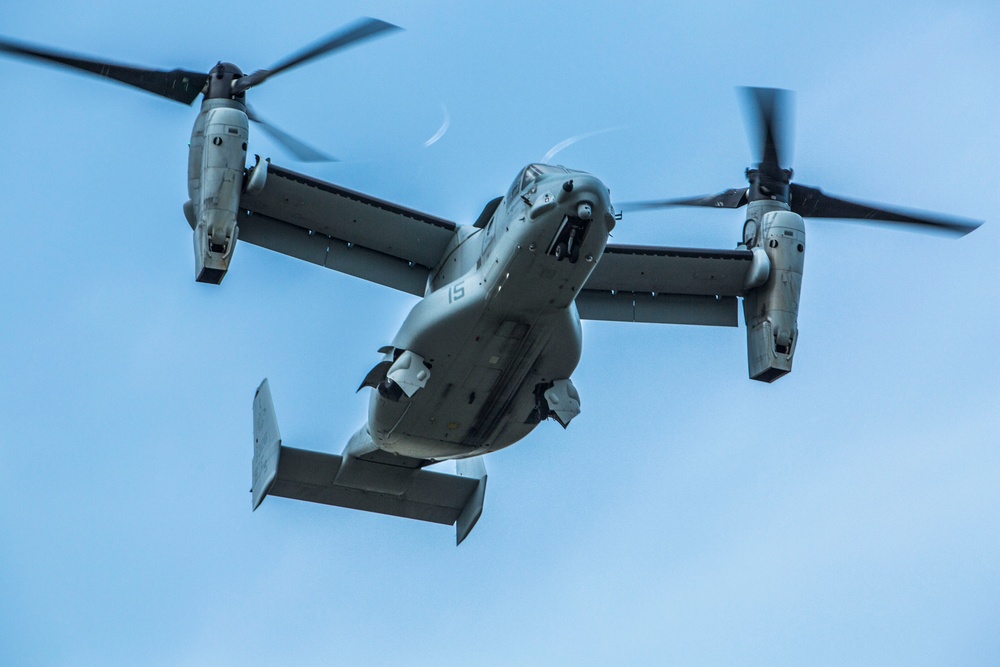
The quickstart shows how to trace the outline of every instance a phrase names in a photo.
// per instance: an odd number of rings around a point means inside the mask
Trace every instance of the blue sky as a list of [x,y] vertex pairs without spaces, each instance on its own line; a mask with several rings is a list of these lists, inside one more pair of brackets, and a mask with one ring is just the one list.
[[[599,175],[618,201],[699,194],[740,186],[751,157],[735,86],[776,86],[796,90],[794,165],[797,181],[838,194],[987,220],[982,228],[960,240],[829,221],[810,221],[795,370],[771,386],[746,379],[745,330],[586,322],[584,359],[574,377],[585,410],[565,433],[553,422],[487,461],[490,477],[484,517],[461,549],[447,527],[275,499],[250,513],[251,401],[258,382],[269,377],[285,444],[338,452],[364,418],[367,396],[352,393],[415,299],[243,244],[221,289],[194,283],[190,231],[183,217],[188,136],[197,111],[116,85],[2,59],[4,150],[0,275],[0,554],[0,663],[5,664],[624,664],[992,664],[1000,657],[1000,338],[997,203],[1000,199],[1000,7],[994,2],[699,3],[697,7],[664,4],[382,2],[170,3],[162,8],[98,0],[85,8],[43,1],[0,8],[3,35],[131,63],[205,71],[221,59],[259,69],[359,16],[378,16],[407,30],[274,79],[251,94],[261,114],[345,162],[314,167],[295,163],[257,131],[250,148],[282,165],[466,224],[520,169],[569,136],[615,127],[559,153],[558,162]],[[624,217],[614,242],[732,248],[741,235],[741,212],[683,210]],[[420,146],[441,124],[443,104],[452,118],[448,133],[429,149]]]

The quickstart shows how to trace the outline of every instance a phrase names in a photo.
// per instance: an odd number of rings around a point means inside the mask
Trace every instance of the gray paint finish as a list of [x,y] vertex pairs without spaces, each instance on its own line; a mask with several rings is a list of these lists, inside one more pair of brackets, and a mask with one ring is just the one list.
[[454,223],[275,166],[270,164],[265,187],[259,195],[243,195],[239,206],[253,215],[258,214],[344,242],[361,246],[389,256],[431,268],[439,263],[457,228]]
[[609,244],[594,271],[584,286],[585,290],[638,292],[716,296],[743,296],[746,276],[753,258],[752,252],[745,250],[715,250],[705,249],[617,245]]

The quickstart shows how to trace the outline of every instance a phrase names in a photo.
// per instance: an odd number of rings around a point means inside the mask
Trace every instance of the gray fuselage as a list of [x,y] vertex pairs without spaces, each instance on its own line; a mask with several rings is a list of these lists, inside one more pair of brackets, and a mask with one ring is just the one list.
[[388,395],[379,389],[372,392],[368,425],[373,442],[382,450],[410,457],[435,460],[475,456],[506,447],[528,435],[540,420],[531,418],[542,391],[556,381],[568,379],[579,362],[582,349],[581,327],[574,300],[602,255],[615,221],[606,186],[591,175],[542,165],[530,165],[521,174],[483,228],[460,227],[441,264],[431,273],[425,297],[412,309],[385,355],[386,365],[406,350],[420,356],[430,373],[425,385],[411,396]]

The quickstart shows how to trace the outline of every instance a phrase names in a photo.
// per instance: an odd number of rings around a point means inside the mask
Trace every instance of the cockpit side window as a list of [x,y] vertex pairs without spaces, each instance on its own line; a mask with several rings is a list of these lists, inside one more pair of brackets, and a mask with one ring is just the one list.
[[520,173],[514,180],[505,198],[508,206],[518,194],[522,177]]

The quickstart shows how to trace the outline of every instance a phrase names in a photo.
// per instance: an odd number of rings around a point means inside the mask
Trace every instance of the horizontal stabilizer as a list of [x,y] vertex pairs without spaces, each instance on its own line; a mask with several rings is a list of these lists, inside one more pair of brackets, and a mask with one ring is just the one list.
[[413,481],[405,494],[398,496],[335,485],[334,481],[343,460],[341,456],[281,446],[279,456],[278,473],[266,495],[277,496],[449,525],[454,525],[479,485],[477,479],[422,470],[415,471]]
[[[458,463],[459,475],[413,469],[404,492],[398,495],[381,491],[337,484],[336,480],[346,458],[342,456],[282,446],[266,380],[258,391],[254,403],[255,445],[253,468],[253,504],[254,510],[269,495],[379,513],[447,525],[456,525],[457,543],[461,543],[472,529],[482,512],[485,494],[486,472],[480,457]],[[366,469],[385,467],[387,476],[397,476],[402,470],[397,466],[365,460]]]

